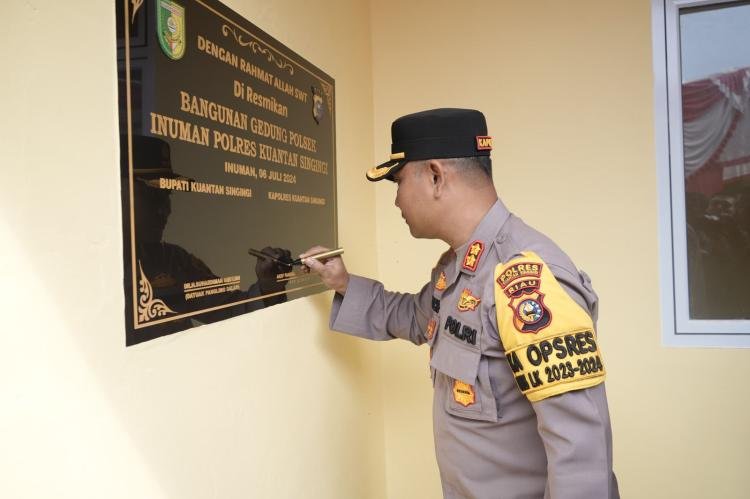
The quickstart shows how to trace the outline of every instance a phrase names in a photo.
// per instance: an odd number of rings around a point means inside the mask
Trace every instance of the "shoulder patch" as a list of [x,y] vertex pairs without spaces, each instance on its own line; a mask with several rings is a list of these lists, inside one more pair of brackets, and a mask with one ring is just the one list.
[[533,402],[569,391],[593,386],[604,381],[605,371],[601,359],[591,318],[565,291],[539,256],[532,252],[525,252],[520,256],[495,268],[495,293],[497,320],[500,337],[519,389]]

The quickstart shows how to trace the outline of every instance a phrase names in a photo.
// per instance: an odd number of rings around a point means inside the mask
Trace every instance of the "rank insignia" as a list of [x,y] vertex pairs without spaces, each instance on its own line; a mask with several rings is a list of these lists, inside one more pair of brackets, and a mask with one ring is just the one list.
[[439,291],[442,291],[446,289],[447,285],[446,276],[444,272],[441,272],[437,281],[435,285],[435,289]]
[[468,407],[476,402],[475,392],[474,391],[473,386],[458,380],[454,380],[453,389],[453,396],[455,401],[465,407]]
[[472,295],[470,289],[464,289],[461,295],[457,304],[457,309],[462,312],[469,311],[474,311],[480,303],[481,299]]
[[170,59],[175,60],[182,58],[185,52],[186,44],[185,17],[185,8],[171,0],[159,0],[156,2],[157,14],[157,36],[162,50]]
[[431,340],[435,332],[437,324],[435,318],[431,319],[427,326],[426,333],[426,339]]
[[463,263],[463,268],[469,270],[473,272],[476,271],[480,258],[484,250],[484,244],[480,241],[475,241],[470,244],[465,255]]

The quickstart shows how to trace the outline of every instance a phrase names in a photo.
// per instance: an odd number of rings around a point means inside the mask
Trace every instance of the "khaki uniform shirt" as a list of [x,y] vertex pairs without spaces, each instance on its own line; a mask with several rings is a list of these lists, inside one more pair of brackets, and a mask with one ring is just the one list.
[[[331,329],[374,340],[406,339],[416,344],[429,343],[434,391],[433,414],[434,441],[444,497],[490,499],[617,499],[619,494],[612,466],[611,428],[603,378],[603,367],[593,331],[597,312],[597,298],[588,279],[550,239],[526,225],[498,200],[484,217],[464,247],[444,253],[433,271],[431,281],[416,294],[388,293],[379,282],[352,275],[345,296],[335,294],[331,317]],[[580,327],[567,319],[569,312],[586,323]]]

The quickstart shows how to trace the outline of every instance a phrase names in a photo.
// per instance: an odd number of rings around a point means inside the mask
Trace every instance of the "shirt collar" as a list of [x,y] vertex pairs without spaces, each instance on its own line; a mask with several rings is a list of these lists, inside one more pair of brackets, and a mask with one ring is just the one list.
[[469,238],[462,246],[455,250],[456,257],[455,264],[455,275],[462,272],[473,275],[479,270],[486,257],[487,252],[494,241],[499,232],[510,216],[510,212],[499,198],[487,212]]

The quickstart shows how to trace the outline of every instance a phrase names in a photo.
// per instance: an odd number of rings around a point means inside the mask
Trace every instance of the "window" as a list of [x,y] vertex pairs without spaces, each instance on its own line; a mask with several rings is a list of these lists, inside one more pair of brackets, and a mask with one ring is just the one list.
[[659,191],[659,217],[663,339],[665,344],[677,346],[750,346],[750,1],[730,2],[683,0],[652,0],[653,14],[656,136]]

